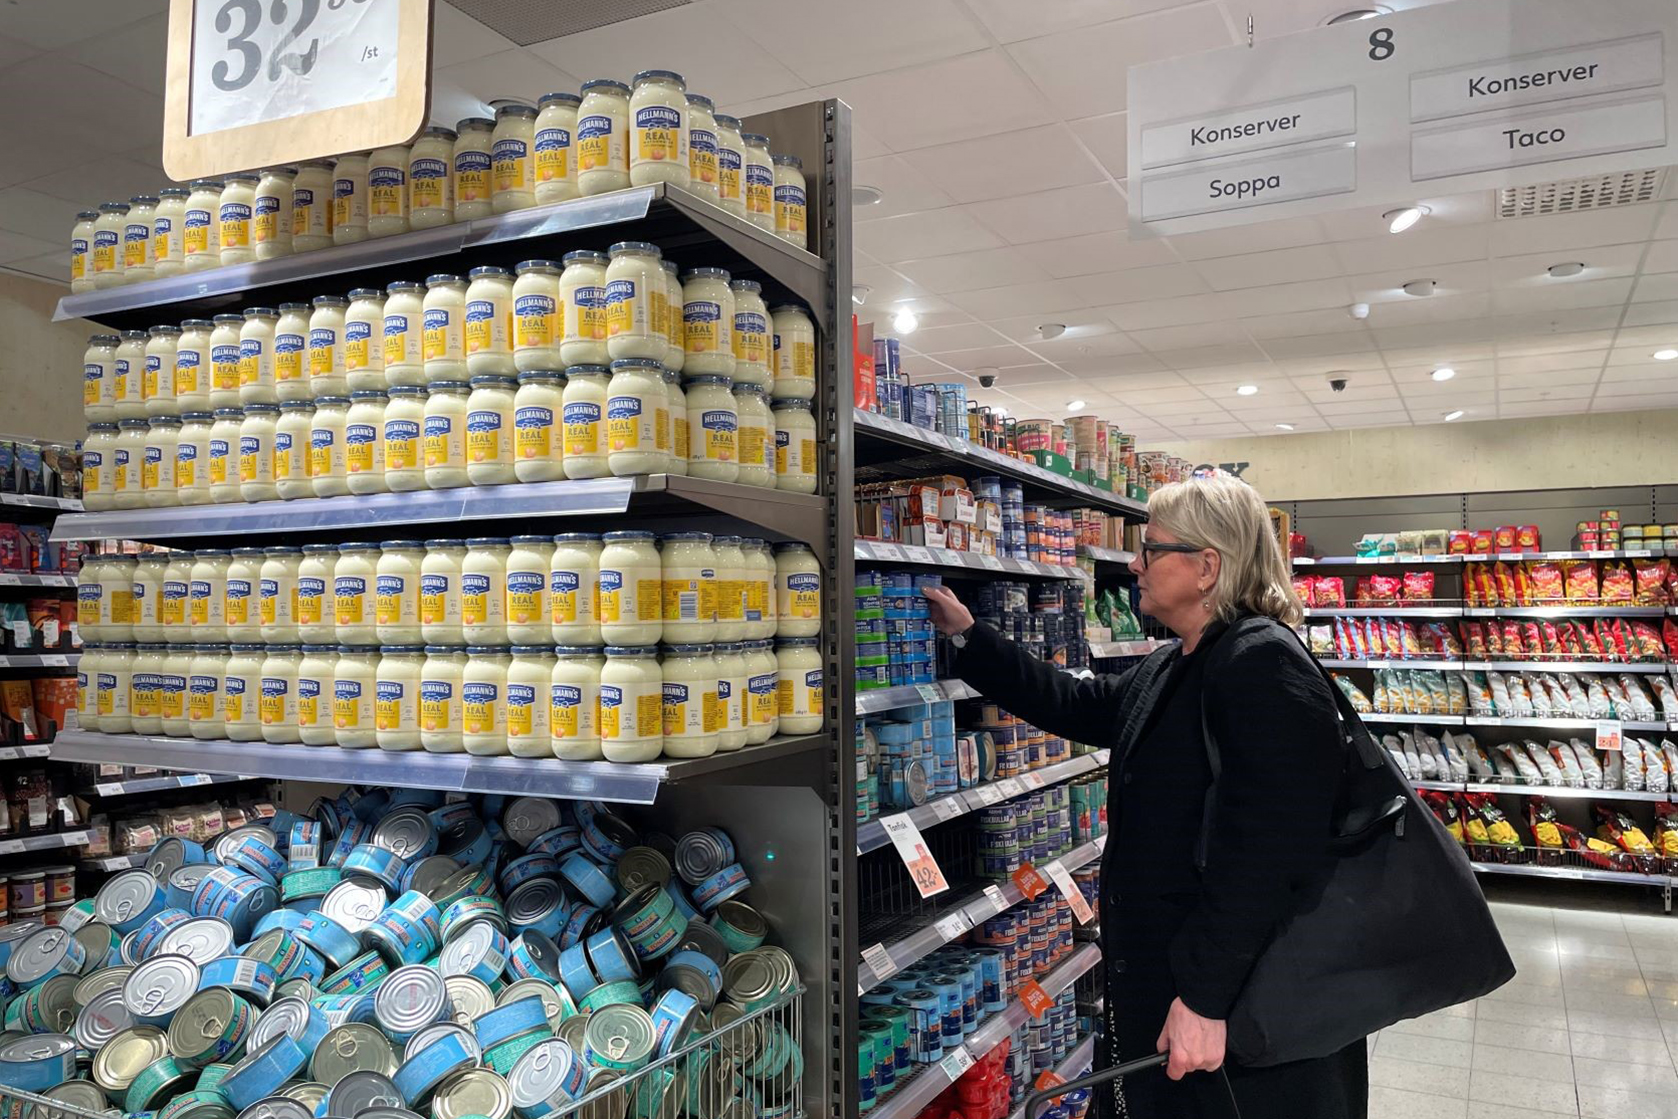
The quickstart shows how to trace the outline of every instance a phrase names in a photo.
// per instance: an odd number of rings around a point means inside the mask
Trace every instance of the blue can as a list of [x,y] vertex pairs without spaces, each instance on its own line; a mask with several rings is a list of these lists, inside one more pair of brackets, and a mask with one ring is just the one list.
[[579,904],[569,915],[562,930],[558,943],[562,949],[569,948],[579,944],[584,940],[586,932],[591,928],[596,928],[598,920],[603,919],[603,913],[599,908],[586,904]]
[[587,938],[585,945],[592,969],[601,984],[619,981],[640,982],[641,972],[635,952],[617,928],[609,926]]
[[328,917],[318,913],[313,913],[306,916],[294,931],[295,937],[321,955],[333,969],[343,967],[360,954],[361,948],[357,938]]
[[77,1045],[70,1037],[54,1034],[38,1034],[30,1037],[17,1039],[6,1047],[6,1057],[0,1057],[0,1084],[38,1094],[75,1078]]
[[446,1078],[458,1070],[475,1066],[479,1060],[458,1033],[443,1034],[399,1065],[392,1077],[393,1082],[407,1104],[411,1107],[415,1106]]
[[255,834],[246,834],[238,839],[224,860],[225,865],[236,867],[272,886],[277,884],[279,879],[288,870],[288,862],[275,848]]
[[476,810],[470,801],[463,800],[445,804],[431,809],[429,815],[437,831],[441,834],[466,822],[478,823]]
[[161,910],[148,919],[135,933],[132,949],[137,962],[150,958],[157,945],[169,929],[193,918],[192,914],[182,909],[169,908]]
[[271,1001],[278,982],[278,974],[269,963],[246,957],[221,957],[203,966],[200,972],[199,991],[215,987],[226,987],[265,1007]]
[[253,939],[276,929],[288,932],[295,932],[305,919],[305,914],[286,908],[279,908],[265,915],[254,927],[252,935]]
[[665,888],[672,901],[676,912],[687,918],[689,921],[702,920],[703,916],[689,898],[686,890],[679,883],[672,881]]
[[224,866],[215,869],[201,881],[194,895],[193,913],[198,916],[211,916],[225,919],[233,928],[236,942],[242,943],[248,940],[256,921],[276,907],[278,896],[274,886],[232,867]]
[[654,1027],[654,1049],[659,1058],[665,1057],[688,1041],[699,1015],[699,1004],[693,997],[679,990],[672,988],[665,990],[649,1011]]
[[325,865],[331,867],[341,867],[351,851],[357,846],[369,841],[373,831],[373,825],[353,817],[345,818],[343,827],[336,837]]
[[959,978],[939,976],[928,976],[924,988],[937,995],[940,1005],[940,1027],[943,1048],[948,1051],[960,1045],[963,1038],[963,1009],[964,1001]]
[[615,863],[636,840],[634,832],[626,823],[604,811],[593,811],[586,814],[579,810],[578,816],[583,848],[598,861],[605,864]]
[[603,908],[612,904],[616,893],[612,880],[601,868],[582,853],[578,852],[568,856],[559,864],[559,873],[565,880],[594,906]]
[[559,861],[553,857],[545,854],[531,853],[512,860],[501,869],[499,876],[500,885],[504,894],[509,893],[524,882],[537,877],[553,877],[559,873]]
[[130,870],[111,877],[101,888],[95,898],[95,915],[124,936],[140,928],[153,916],[165,908],[166,896],[161,885],[145,870]]
[[535,996],[516,1000],[480,1016],[473,1023],[474,1034],[481,1048],[486,1052],[502,1043],[548,1027],[548,1021],[542,1000]]
[[508,971],[518,978],[536,978],[552,984],[560,980],[558,969],[559,950],[549,936],[530,928],[511,941],[508,954]]
[[561,981],[574,998],[579,998],[598,984],[598,979],[594,974],[587,955],[586,945],[580,941],[560,951],[559,966]]
[[288,1034],[280,1033],[263,1045],[256,1053],[248,1055],[223,1077],[216,1088],[236,1108],[242,1111],[263,1098],[275,1094],[282,1085],[302,1071],[308,1060],[308,1054]]
[[421,963],[437,952],[438,942],[423,925],[409,919],[404,913],[386,908],[362,934],[363,941],[377,951],[395,966]]
[[674,953],[665,962],[665,968],[682,967],[690,968],[704,976],[713,991],[720,994],[723,986],[722,969],[710,956],[702,952],[689,949]]
[[750,882],[743,868],[737,863],[732,863],[694,887],[693,901],[703,913],[713,912],[720,904],[736,897],[749,888]]
[[321,825],[312,821],[302,820],[292,825],[289,836],[287,865],[290,870],[313,869],[320,867],[322,857],[320,847],[322,835]]
[[399,888],[403,869],[402,859],[389,850],[366,842],[353,848],[342,862],[342,869],[346,875],[357,874],[368,876],[393,891]]
[[527,853],[547,855],[557,860],[581,848],[581,830],[573,825],[561,825],[539,835],[527,848]]
[[994,1013],[1007,1008],[1007,989],[1005,983],[1006,966],[1002,952],[993,948],[982,948],[974,951],[973,956],[978,964],[982,993],[981,1002],[986,1013]]

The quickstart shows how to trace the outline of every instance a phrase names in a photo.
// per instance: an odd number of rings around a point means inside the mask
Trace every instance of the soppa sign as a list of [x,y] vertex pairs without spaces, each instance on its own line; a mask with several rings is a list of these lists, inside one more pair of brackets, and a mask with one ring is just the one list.
[[171,178],[182,182],[260,166],[295,163],[323,156],[407,142],[428,118],[432,0],[170,0],[163,164]]

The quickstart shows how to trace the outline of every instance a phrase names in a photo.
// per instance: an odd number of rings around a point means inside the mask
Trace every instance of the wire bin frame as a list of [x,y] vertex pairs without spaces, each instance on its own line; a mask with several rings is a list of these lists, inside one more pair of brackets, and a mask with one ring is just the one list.
[[109,1119],[113,1112],[92,1112],[52,1099],[16,1088],[0,1085],[0,1119]]

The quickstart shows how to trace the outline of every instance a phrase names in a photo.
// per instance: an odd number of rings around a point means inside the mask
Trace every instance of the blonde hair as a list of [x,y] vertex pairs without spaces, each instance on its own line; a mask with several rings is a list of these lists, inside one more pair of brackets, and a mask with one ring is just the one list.
[[1292,588],[1291,576],[1264,502],[1251,486],[1226,474],[1169,484],[1151,494],[1148,503],[1150,521],[1192,546],[1214,549],[1221,558],[1219,577],[1210,592],[1214,614],[1226,622],[1244,614],[1262,614],[1292,627],[1302,620],[1302,606]]

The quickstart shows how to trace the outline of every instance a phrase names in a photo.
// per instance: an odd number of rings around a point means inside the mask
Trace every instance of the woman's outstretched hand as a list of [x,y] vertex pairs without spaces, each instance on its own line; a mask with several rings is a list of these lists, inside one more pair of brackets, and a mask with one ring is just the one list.
[[1204,1018],[1189,1009],[1179,998],[1172,1001],[1164,1027],[1156,1043],[1158,1052],[1169,1052],[1167,1075],[1174,1080],[1179,1080],[1188,1073],[1216,1071],[1225,1060],[1226,1026],[1224,1021]]
[[973,625],[975,621],[971,613],[952,592],[944,587],[923,587],[923,593],[929,601],[931,618],[936,628],[947,637],[962,633]]

